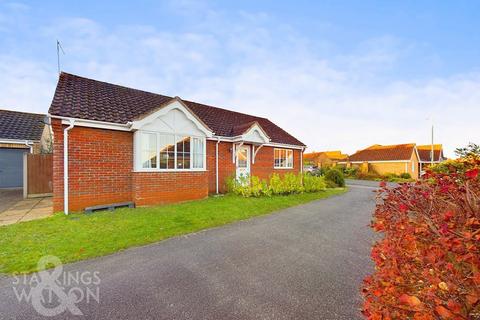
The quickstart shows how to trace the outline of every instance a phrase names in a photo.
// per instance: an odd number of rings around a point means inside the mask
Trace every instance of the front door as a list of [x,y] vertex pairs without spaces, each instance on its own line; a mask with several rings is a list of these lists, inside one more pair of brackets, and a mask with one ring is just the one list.
[[236,155],[237,159],[236,160],[236,176],[237,180],[241,178],[242,177],[248,177],[250,174],[250,148],[247,146],[241,146],[237,148]]

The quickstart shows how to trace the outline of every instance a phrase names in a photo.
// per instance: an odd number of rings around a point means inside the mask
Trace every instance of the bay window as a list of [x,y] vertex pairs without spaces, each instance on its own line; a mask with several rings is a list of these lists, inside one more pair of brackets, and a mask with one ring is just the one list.
[[293,150],[289,149],[283,149],[275,148],[274,151],[274,168],[281,169],[288,169],[293,168]]
[[154,132],[144,132],[140,131],[135,134],[136,147],[135,152],[136,162],[136,166],[140,171],[144,170],[148,171],[189,170],[205,170],[205,149],[206,139],[203,137],[195,137],[184,135],[167,134]]

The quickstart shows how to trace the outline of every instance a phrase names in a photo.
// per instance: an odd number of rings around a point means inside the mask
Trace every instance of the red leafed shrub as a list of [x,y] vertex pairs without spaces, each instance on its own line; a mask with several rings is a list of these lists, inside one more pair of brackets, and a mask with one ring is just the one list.
[[461,164],[441,173],[429,171],[424,179],[412,184],[403,184],[395,188],[382,187],[377,196],[377,204],[372,223],[374,230],[383,234],[383,238],[375,243],[370,255],[375,263],[375,272],[366,278],[362,290],[364,298],[363,314],[369,319],[480,319],[480,180],[479,176],[480,158],[471,157],[467,159],[456,160]]

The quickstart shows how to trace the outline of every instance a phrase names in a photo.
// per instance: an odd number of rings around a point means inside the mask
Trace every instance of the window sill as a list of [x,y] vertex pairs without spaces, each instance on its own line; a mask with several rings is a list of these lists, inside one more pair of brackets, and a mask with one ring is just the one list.
[[275,170],[278,170],[276,169],[281,170],[290,170],[295,168],[293,167],[274,167]]

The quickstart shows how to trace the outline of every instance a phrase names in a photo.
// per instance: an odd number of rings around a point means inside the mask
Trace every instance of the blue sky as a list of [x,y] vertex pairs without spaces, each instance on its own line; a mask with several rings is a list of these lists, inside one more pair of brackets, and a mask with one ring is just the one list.
[[62,58],[62,69],[75,74],[160,93],[178,96],[270,118],[302,140],[313,150],[340,149],[349,153],[375,143],[385,144],[415,142],[421,144],[429,142],[429,125],[434,121],[437,142],[443,143],[450,156],[454,148],[480,139],[480,32],[480,1],[163,1],[137,1],[133,4],[119,1],[85,1],[13,2],[0,0],[0,107],[8,109],[43,112],[48,110],[57,80],[55,41],[59,38],[66,52]]

